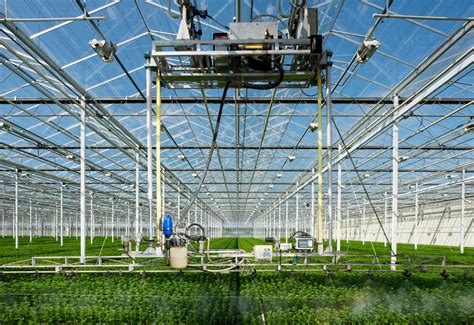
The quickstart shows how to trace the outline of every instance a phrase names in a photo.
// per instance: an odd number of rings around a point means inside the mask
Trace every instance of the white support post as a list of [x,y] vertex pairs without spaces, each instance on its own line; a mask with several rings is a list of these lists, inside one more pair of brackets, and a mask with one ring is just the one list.
[[63,189],[64,185],[62,182],[60,185],[60,244],[61,248],[64,244],[63,237],[63,206],[64,202],[63,195]]
[[140,187],[139,171],[140,173],[139,166],[139,154],[137,151],[135,155],[136,160],[135,165],[135,232],[136,250],[138,253],[139,249],[139,243],[140,223],[140,199],[139,195]]
[[[341,161],[339,161],[338,166],[338,185],[337,200],[337,204],[336,237],[336,252],[340,252],[341,229],[342,209],[342,201],[341,203],[342,197],[342,168]],[[342,149],[342,145],[340,144],[339,143],[338,150],[338,154],[341,154]]]
[[32,207],[32,200],[30,196],[29,207],[29,241],[31,244],[33,236],[32,231],[32,216],[33,212]]
[[363,203],[363,211],[361,221],[361,226],[360,230],[362,237],[362,244],[365,245],[365,243],[368,225],[366,218],[366,199],[364,196]]
[[5,236],[5,210],[2,210],[2,238],[6,237]]
[[166,213],[166,208],[165,191],[165,176],[166,175],[162,174],[162,211],[161,216],[163,217]]
[[280,204],[278,206],[278,239],[280,242],[281,238],[281,225],[282,227],[281,222],[281,201],[280,199]]
[[93,193],[91,190],[90,195],[90,234],[90,243],[93,244],[93,240],[95,235],[95,221],[93,207]]
[[311,210],[310,208],[311,214],[311,228],[310,226],[311,235],[314,239],[316,235],[315,230],[315,185],[314,178],[315,170],[313,166],[312,171],[312,176],[313,180],[311,182],[311,200],[310,205],[311,203]]
[[19,236],[18,238],[19,233],[18,224],[18,177],[19,172],[20,171],[16,170],[15,175],[15,197],[14,216],[14,230],[15,244],[15,248],[18,249],[19,247]]
[[114,229],[115,231],[115,200],[113,197],[111,200],[111,242],[114,243],[115,234]]
[[181,222],[180,221],[181,215],[181,191],[180,187],[178,187],[177,202],[177,223]]
[[465,213],[465,200],[466,202],[465,193],[465,180],[464,182],[465,176],[465,170],[463,170],[462,173],[461,194],[461,210],[460,231],[460,253],[464,255],[464,237],[465,227],[464,223]]
[[[387,224],[388,206],[388,194],[386,191],[384,194],[384,220],[383,224],[385,229],[386,234],[388,229]],[[385,235],[383,237],[384,243],[384,247],[386,247],[387,243],[387,239]]]
[[418,224],[419,208],[419,204],[418,181],[415,186],[415,213],[414,220],[414,249],[417,250],[418,240]]
[[326,72],[326,107],[327,111],[326,116],[326,133],[327,147],[326,151],[327,157],[327,188],[328,202],[327,213],[328,233],[328,246],[327,251],[332,253],[333,249],[332,245],[333,243],[333,222],[332,189],[332,116],[331,93],[331,69],[330,65],[327,65]]
[[[146,104],[147,112],[146,116],[147,126],[147,176],[148,190],[147,194],[148,202],[149,227],[148,232],[149,240],[153,239],[153,229],[152,225],[153,219],[153,164],[152,159],[153,141],[152,132],[153,134],[152,113],[152,91],[151,68],[147,66],[146,71]],[[160,127],[159,124],[156,128],[157,132],[160,132]]]
[[[194,202],[194,223],[198,223],[198,207],[196,202]],[[197,231],[197,230],[198,229],[194,230]]]
[[295,231],[299,231],[299,194],[296,194],[295,205]]
[[54,228],[54,237],[57,242],[58,240],[58,218],[58,205],[56,202],[55,209]]
[[[394,121],[392,131],[393,129],[392,142],[392,207],[392,218],[391,241],[391,269],[396,271],[397,253],[397,235],[398,213],[398,175],[399,153],[399,134],[398,121]],[[399,98],[397,94],[394,98],[394,106],[396,110],[399,105]]]
[[286,200],[285,205],[285,238],[287,244],[288,242],[288,212],[289,204],[289,200]]
[[[80,138],[80,262],[85,264],[86,248],[86,107],[86,103],[84,97],[81,103],[81,107]],[[76,234],[77,236],[77,229]]]
[[349,210],[350,209],[346,208],[346,245],[349,241],[349,234],[350,236],[349,231]]
[[126,236],[130,236],[131,219],[130,218],[130,202],[127,202],[127,216],[126,225],[125,234]]
[[204,227],[203,222],[203,210],[201,206],[200,208],[200,225]]

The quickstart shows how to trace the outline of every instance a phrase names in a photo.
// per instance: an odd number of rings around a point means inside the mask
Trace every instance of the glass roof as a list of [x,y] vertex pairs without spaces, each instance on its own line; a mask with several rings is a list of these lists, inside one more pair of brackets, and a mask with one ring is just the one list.
[[[16,0],[0,3],[0,11],[8,18],[42,18],[79,17],[85,12],[81,8],[85,3],[88,14],[107,18],[96,22],[96,27],[89,21],[4,22],[0,27],[0,121],[10,124],[13,130],[0,129],[0,174],[7,196],[2,204],[11,209],[12,179],[14,169],[30,170],[29,185],[21,188],[28,194],[35,183],[49,192],[58,192],[58,182],[79,183],[79,124],[80,98],[97,99],[89,105],[102,114],[88,115],[87,136],[88,190],[102,195],[104,200],[112,195],[126,201],[135,199],[132,187],[135,181],[135,145],[140,145],[140,185],[142,200],[146,201],[146,106],[140,94],[145,94],[145,53],[151,51],[152,40],[174,40],[180,21],[169,15],[167,0],[60,0],[38,1]],[[417,183],[427,186],[446,183],[446,174],[465,170],[469,178],[474,170],[474,138],[472,132],[464,132],[462,127],[474,117],[472,57],[473,34],[472,21],[395,18],[377,19],[372,16],[384,12],[386,0],[341,1],[311,0],[307,6],[318,8],[319,33],[323,34],[325,47],[333,52],[331,75],[334,126],[332,141],[334,164],[341,162],[343,171],[343,202],[348,206],[359,205],[365,196],[360,177],[374,202],[381,202],[384,193],[391,193],[392,132],[390,116],[397,114],[392,101],[394,95],[400,96],[401,108],[410,107],[399,119],[400,155],[408,157],[400,163],[401,194],[411,191],[410,185]],[[300,189],[302,210],[310,200],[312,168],[316,166],[318,133],[309,131],[308,126],[317,119],[316,87],[306,89],[246,90],[230,90],[227,97],[249,99],[240,103],[230,101],[225,105],[217,145],[198,203],[207,207],[228,223],[248,224],[261,217],[265,211],[287,198],[294,202],[294,189]],[[206,105],[202,98],[221,98],[222,90],[163,89],[162,121],[167,131],[161,133],[162,165],[167,171],[166,213],[177,214],[177,182],[184,186],[185,197],[196,191],[206,163],[219,107],[215,102]],[[473,17],[473,1],[406,1],[393,1],[388,12],[393,15],[460,17]],[[215,20],[201,19],[202,39],[210,39],[236,17],[236,1],[202,1],[197,1],[198,7],[207,9]],[[264,14],[279,16],[277,2],[243,0],[241,21]],[[103,63],[89,44],[89,40],[103,38],[116,44],[119,62]],[[354,55],[370,30],[381,46],[367,64],[354,64]],[[355,147],[350,156],[339,157],[336,150],[341,143],[340,134],[349,149]],[[324,164],[327,165],[326,144],[326,106],[323,111]],[[291,8],[290,1],[282,1],[282,11],[287,14]],[[410,204],[412,198],[401,195],[401,204]],[[426,192],[425,200],[434,199],[437,193]],[[179,8],[173,1],[171,10],[177,14]],[[195,98],[195,103],[183,102],[182,98]],[[452,188],[445,188],[445,194],[454,196]],[[372,136],[362,143],[360,139],[371,132]],[[332,185],[336,189],[337,177],[335,172]],[[274,95],[277,100],[270,106],[269,99]],[[181,209],[187,205],[186,200],[181,200]],[[71,199],[77,189],[71,188]]]

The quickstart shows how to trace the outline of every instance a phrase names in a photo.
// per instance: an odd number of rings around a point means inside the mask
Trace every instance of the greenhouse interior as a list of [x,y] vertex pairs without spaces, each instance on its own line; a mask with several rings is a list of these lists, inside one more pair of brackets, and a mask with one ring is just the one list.
[[474,2],[468,0],[46,0],[2,0],[0,8],[0,323],[300,324],[474,324]]

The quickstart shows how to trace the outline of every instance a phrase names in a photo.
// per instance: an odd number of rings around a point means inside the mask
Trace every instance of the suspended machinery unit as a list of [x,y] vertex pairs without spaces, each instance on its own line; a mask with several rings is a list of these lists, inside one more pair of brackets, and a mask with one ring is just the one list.
[[181,22],[176,40],[166,41],[154,41],[152,46],[150,66],[157,66],[162,83],[169,88],[223,88],[228,81],[232,81],[232,88],[270,89],[275,87],[286,88],[297,88],[308,87],[314,83],[316,71],[325,67],[331,54],[323,51],[323,37],[318,34],[318,13],[316,8],[306,8],[306,1],[293,1],[292,11],[286,26],[279,17],[258,16],[249,22],[230,22],[226,32],[214,33],[209,40],[201,39],[202,31],[197,29],[194,22],[201,19],[212,18],[205,10],[200,10],[193,6],[189,0],[179,1],[181,8]]

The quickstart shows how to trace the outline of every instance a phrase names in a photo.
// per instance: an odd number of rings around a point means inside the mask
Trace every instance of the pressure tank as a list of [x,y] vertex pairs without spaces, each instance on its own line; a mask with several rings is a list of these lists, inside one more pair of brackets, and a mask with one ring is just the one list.
[[168,237],[172,235],[173,231],[173,226],[172,217],[169,215],[165,215],[163,221],[163,232],[166,237]]
[[182,246],[184,247],[171,247],[170,250],[170,266],[173,268],[178,269],[182,269],[186,268],[188,263],[187,248],[187,247]]

